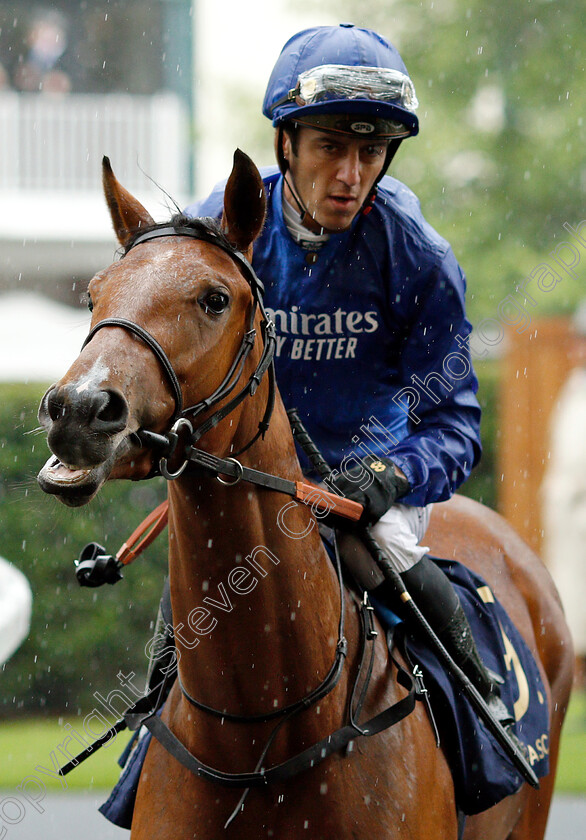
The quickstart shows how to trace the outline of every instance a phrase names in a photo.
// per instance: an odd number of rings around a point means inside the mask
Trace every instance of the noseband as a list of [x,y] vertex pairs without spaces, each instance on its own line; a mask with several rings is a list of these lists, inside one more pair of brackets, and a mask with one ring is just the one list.
[[[125,249],[124,255],[141,243],[162,237],[175,236],[187,237],[215,245],[231,257],[249,284],[253,295],[253,303],[247,327],[239,349],[223,380],[211,395],[188,408],[184,408],[180,383],[169,359],[159,342],[143,327],[125,318],[106,318],[93,327],[82,345],[82,350],[101,328],[111,326],[124,328],[138,337],[146,344],[161,364],[171,388],[175,403],[175,410],[171,420],[171,429],[167,435],[161,435],[142,428],[136,433],[142,445],[160,449],[163,453],[159,467],[161,474],[168,479],[178,478],[188,462],[187,458],[177,472],[170,472],[167,463],[177,446],[179,436],[182,430],[188,429],[192,446],[231,412],[248,396],[254,395],[266,372],[269,372],[269,392],[266,409],[255,435],[235,456],[245,451],[260,437],[264,437],[268,428],[275,401],[275,377],[273,360],[276,342],[275,326],[267,315],[263,302],[264,287],[249,261],[215,228],[213,219],[194,219],[187,225],[164,225],[138,234]],[[230,400],[195,427],[191,424],[203,413],[213,408],[232,393],[241,378],[245,362],[255,343],[256,337],[255,321],[257,310],[262,314],[261,327],[263,348],[260,360],[246,383]]]

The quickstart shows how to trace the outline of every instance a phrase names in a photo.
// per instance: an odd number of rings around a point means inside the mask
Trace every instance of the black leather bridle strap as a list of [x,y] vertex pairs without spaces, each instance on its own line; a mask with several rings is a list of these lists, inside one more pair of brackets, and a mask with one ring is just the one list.
[[98,322],[89,333],[82,345],[82,351],[92,339],[97,332],[104,327],[119,327],[127,330],[142,339],[159,361],[165,372],[172,389],[176,407],[173,420],[183,413],[183,398],[180,384],[171,364],[163,348],[147,330],[135,323],[125,318],[113,317]]
[[[274,405],[275,396],[274,373],[272,364],[276,343],[275,326],[267,316],[262,299],[264,286],[248,260],[211,226],[212,219],[193,219],[190,225],[164,226],[140,233],[127,246],[125,254],[141,243],[165,236],[183,236],[215,245],[231,257],[249,284],[253,295],[253,303],[247,329],[237,355],[223,380],[213,394],[199,403],[182,410],[181,416],[191,415],[193,419],[218,403],[231,393],[238,382],[243,371],[244,363],[254,344],[256,335],[254,325],[257,309],[262,313],[263,351],[257,367],[241,390],[224,406],[216,411],[194,430],[193,444],[213,428],[242,402],[249,395],[253,395],[267,370],[271,372],[267,405],[257,433],[238,454],[251,446],[267,430]],[[172,420],[179,417],[177,412]]]
[[[114,326],[126,329],[142,339],[161,363],[172,389],[175,402],[175,410],[170,422],[174,424],[177,419],[190,415],[193,419],[216,405],[230,395],[240,380],[246,359],[254,346],[256,335],[254,326],[257,310],[260,310],[263,347],[258,365],[242,388],[223,406],[215,411],[193,430],[192,444],[196,442],[236,408],[247,396],[255,393],[265,373],[269,372],[269,387],[266,408],[257,432],[252,439],[236,454],[240,454],[266,433],[275,403],[275,382],[273,360],[276,344],[275,326],[268,316],[263,303],[264,286],[251,265],[242,253],[233,247],[223,235],[212,227],[212,219],[192,219],[189,225],[164,225],[138,234],[126,246],[123,256],[139,244],[163,237],[186,237],[211,244],[219,248],[235,262],[251,288],[253,301],[246,331],[237,354],[221,383],[211,395],[188,408],[184,408],[180,384],[167,355],[157,340],[144,328],[125,318],[107,318],[95,325],[82,346],[82,350],[98,331],[105,326]],[[146,430],[139,430],[138,437],[144,432],[144,443],[151,434]]]

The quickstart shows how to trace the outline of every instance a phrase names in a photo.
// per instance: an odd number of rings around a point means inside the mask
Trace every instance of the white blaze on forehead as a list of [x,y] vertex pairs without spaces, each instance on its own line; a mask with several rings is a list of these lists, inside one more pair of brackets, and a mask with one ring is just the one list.
[[83,375],[81,379],[75,388],[75,390],[79,395],[91,387],[100,385],[110,376],[110,370],[108,366],[104,364],[102,360],[99,357],[94,363],[91,369]]

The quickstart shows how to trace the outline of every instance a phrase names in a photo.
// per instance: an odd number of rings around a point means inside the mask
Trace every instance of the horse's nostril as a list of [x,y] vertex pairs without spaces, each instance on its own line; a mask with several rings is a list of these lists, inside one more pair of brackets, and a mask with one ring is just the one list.
[[129,412],[128,405],[124,397],[116,391],[112,390],[106,390],[101,393],[102,404],[95,415],[96,419],[107,426],[117,426],[122,429],[126,423]]
[[65,406],[63,401],[57,397],[55,393],[51,393],[47,395],[46,402],[46,410],[48,415],[52,422],[54,422],[63,417],[65,410]]

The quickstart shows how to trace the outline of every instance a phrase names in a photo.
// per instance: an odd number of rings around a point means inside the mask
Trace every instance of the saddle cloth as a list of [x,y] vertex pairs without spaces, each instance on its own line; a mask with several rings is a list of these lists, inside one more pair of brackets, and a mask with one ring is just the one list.
[[[548,751],[549,719],[547,697],[541,676],[531,652],[504,609],[483,579],[458,562],[433,558],[453,583],[469,621],[482,658],[487,667],[502,677],[504,681],[500,689],[502,699],[515,718],[513,731],[528,748],[528,762],[539,779],[549,773]],[[420,666],[433,714],[437,722],[441,743],[451,768],[459,811],[469,815],[485,810],[519,789],[523,783],[521,775],[478,717],[471,703],[442,665],[431,648],[420,639],[405,632],[404,645],[407,658]],[[394,626],[398,620],[388,607],[373,600],[373,605],[383,625]]]
[[[514,731],[528,749],[530,763],[538,778],[547,775],[549,718],[546,694],[540,673],[530,651],[500,603],[495,598],[484,580],[459,563],[434,558],[455,586],[471,626],[483,660],[488,667],[502,677],[501,697],[515,718]],[[470,702],[448,674],[425,642],[405,633],[404,646],[407,659],[421,668],[434,717],[437,722],[441,744],[448,759],[454,781],[457,809],[469,815],[485,810],[519,789],[523,783],[522,777],[479,719]],[[122,828],[130,828],[140,773],[152,735],[144,729],[139,738],[135,734],[120,760],[123,771],[109,798],[98,810],[109,820]],[[383,625],[393,628],[401,622],[388,606],[379,602],[373,596],[372,603]]]

